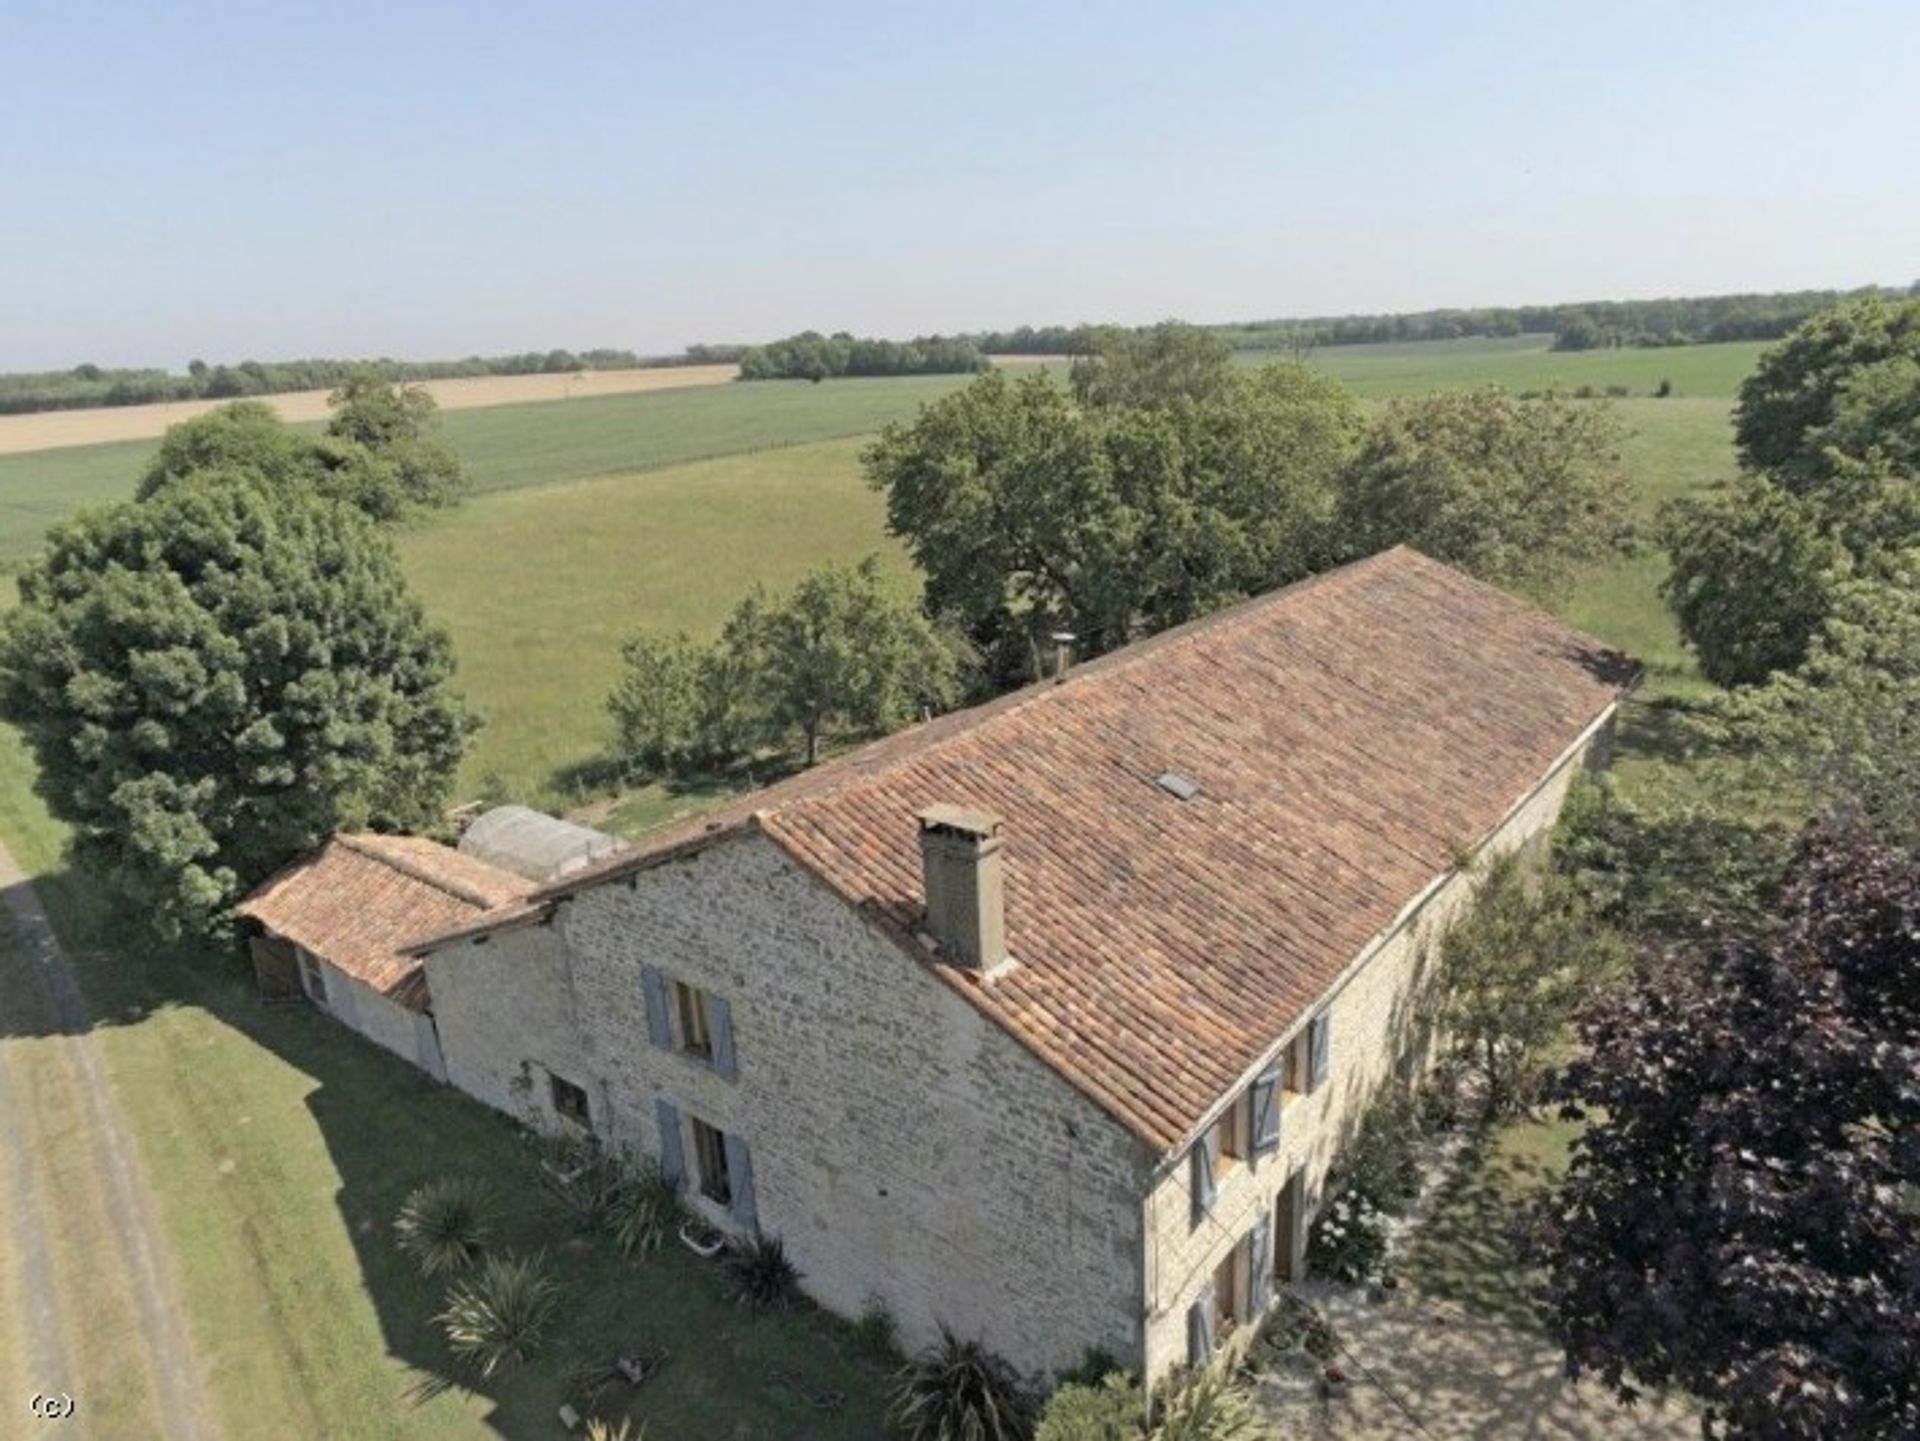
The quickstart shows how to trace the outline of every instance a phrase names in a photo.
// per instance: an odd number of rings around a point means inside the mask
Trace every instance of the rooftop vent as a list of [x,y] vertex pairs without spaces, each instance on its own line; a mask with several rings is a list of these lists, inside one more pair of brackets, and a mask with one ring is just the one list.
[[1198,783],[1182,775],[1169,771],[1156,777],[1156,784],[1163,790],[1182,801],[1190,801],[1201,794],[1201,788]]

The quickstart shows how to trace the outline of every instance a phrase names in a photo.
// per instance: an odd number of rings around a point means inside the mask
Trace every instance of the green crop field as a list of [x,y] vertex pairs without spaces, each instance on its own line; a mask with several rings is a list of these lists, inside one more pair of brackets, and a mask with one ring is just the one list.
[[[1438,388],[1496,384],[1517,390],[1625,386],[1637,397],[1650,397],[1665,378],[1679,397],[1731,399],[1764,347],[1754,342],[1663,348],[1554,352],[1546,335],[1320,348],[1309,353],[1310,363],[1323,368],[1365,396],[1384,396],[1420,393]],[[1277,358],[1269,353],[1253,352],[1240,356],[1246,362]]]

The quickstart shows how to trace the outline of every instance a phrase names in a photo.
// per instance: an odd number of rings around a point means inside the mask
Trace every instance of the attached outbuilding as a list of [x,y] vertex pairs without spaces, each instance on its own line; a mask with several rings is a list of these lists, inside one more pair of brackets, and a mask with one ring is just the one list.
[[614,837],[521,805],[502,805],[477,817],[460,836],[459,853],[491,866],[541,884],[559,880],[620,849],[622,843]]
[[423,964],[400,948],[434,927],[457,927],[526,896],[534,887],[529,879],[425,838],[370,834],[343,834],[330,841],[318,854],[288,866],[265,882],[237,908],[261,928],[249,944],[264,991],[302,995],[344,1024],[444,1081],[447,1077]]

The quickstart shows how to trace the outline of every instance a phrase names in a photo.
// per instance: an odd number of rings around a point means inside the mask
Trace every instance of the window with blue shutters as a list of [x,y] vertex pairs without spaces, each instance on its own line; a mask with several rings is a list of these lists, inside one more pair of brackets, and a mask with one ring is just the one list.
[[758,1230],[758,1223],[751,1154],[747,1144],[735,1134],[726,1133],[723,1138],[731,1193],[730,1212],[735,1222],[746,1230]]
[[685,981],[667,977],[657,966],[642,966],[642,979],[650,1041],[655,1046],[678,1051],[709,1066],[714,1071],[731,1079],[737,1073],[737,1060],[729,1002]]

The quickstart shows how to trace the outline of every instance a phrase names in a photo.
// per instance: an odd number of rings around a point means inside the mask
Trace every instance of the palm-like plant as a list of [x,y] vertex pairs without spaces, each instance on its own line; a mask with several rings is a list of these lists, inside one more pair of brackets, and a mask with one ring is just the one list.
[[801,1274],[785,1252],[783,1241],[777,1236],[767,1236],[757,1233],[729,1244],[724,1264],[728,1280],[735,1296],[741,1303],[759,1309],[784,1309],[797,1299]]
[[558,1286],[545,1272],[541,1257],[527,1258],[487,1257],[476,1276],[455,1283],[448,1293],[444,1310],[436,1317],[457,1357],[488,1378],[502,1368],[523,1362],[538,1351],[558,1303]]
[[943,1326],[940,1340],[911,1359],[896,1377],[891,1416],[907,1441],[1026,1441],[1032,1434],[1034,1404],[1011,1366],[977,1342],[960,1340]]
[[1168,1395],[1157,1426],[1150,1433],[1151,1441],[1252,1441],[1262,1433],[1247,1392],[1222,1369],[1212,1367]]
[[400,1248],[415,1261],[422,1274],[430,1278],[451,1274],[467,1267],[480,1255],[489,1232],[487,1191],[480,1182],[467,1178],[450,1178],[425,1183],[410,1192],[393,1223]]
[[651,1158],[627,1172],[607,1211],[607,1225],[622,1254],[630,1258],[642,1256],[659,1248],[676,1231],[687,1213],[678,1187]]

